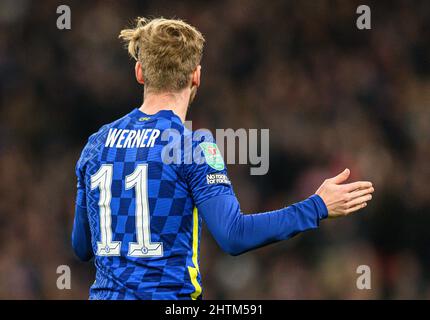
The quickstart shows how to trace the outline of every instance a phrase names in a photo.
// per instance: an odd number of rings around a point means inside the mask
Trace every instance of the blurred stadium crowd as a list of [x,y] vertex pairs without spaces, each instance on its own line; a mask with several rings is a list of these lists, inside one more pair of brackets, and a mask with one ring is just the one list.
[[[365,210],[349,218],[322,222],[320,229],[239,257],[230,257],[220,251],[208,232],[204,229],[200,260],[206,298],[294,299],[299,298],[371,299],[430,298],[430,77],[430,5],[428,1],[367,1],[372,9],[372,30],[360,31],[355,27],[357,1],[242,1],[236,0],[179,2],[175,1],[57,1],[1,0],[0,8],[0,298],[85,299],[94,274],[92,264],[80,263],[73,255],[70,239],[74,208],[75,184],[74,167],[88,136],[103,124],[108,123],[140,105],[142,92],[134,79],[133,63],[117,38],[119,31],[137,16],[181,17],[199,28],[207,39],[203,61],[203,84],[189,114],[195,128],[270,128],[270,170],[266,176],[250,176],[247,165],[229,165],[229,173],[244,212],[269,210],[298,201],[312,194],[323,180],[349,166],[355,179],[373,180],[376,190],[374,199]],[[72,30],[62,32],[56,28],[56,7],[61,4],[69,4],[72,11]],[[72,290],[59,291],[56,286],[56,266],[65,264],[72,268]],[[369,265],[372,272],[372,290],[356,290],[357,265]]]

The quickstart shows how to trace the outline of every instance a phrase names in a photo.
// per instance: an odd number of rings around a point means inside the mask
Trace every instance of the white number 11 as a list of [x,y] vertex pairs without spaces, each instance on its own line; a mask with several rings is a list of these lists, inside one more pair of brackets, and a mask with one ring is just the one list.
[[[128,190],[134,188],[136,203],[135,208],[136,238],[137,242],[129,243],[128,256],[135,257],[155,257],[163,255],[163,244],[160,242],[151,242],[148,196],[147,187],[147,174],[148,164],[139,164],[133,173],[127,176],[125,180],[125,188]],[[97,255],[102,256],[116,256],[120,255],[121,241],[112,241],[111,212],[110,204],[112,196],[111,187],[113,176],[113,166],[110,164],[103,164],[100,168],[91,178],[91,190],[99,188],[100,192],[99,207],[100,223],[101,241],[97,242]]]

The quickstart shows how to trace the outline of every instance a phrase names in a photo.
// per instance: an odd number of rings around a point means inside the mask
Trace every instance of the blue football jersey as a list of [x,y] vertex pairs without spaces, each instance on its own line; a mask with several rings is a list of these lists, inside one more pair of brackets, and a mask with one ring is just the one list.
[[96,279],[90,290],[90,299],[200,299],[202,294],[201,276],[199,270],[199,245],[202,221],[195,206],[213,197],[220,195],[232,195],[233,191],[220,152],[211,136],[194,133],[185,128],[179,117],[169,110],[163,110],[151,116],[135,109],[124,117],[103,127],[89,138],[76,167],[78,182],[77,205],[86,209],[96,270]]

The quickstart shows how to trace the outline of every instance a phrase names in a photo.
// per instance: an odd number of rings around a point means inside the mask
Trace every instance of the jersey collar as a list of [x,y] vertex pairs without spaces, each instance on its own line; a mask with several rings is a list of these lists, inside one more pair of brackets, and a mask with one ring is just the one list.
[[130,114],[131,117],[140,118],[148,118],[147,120],[157,119],[162,118],[178,122],[182,124],[182,122],[180,118],[171,110],[161,110],[158,112],[154,114],[147,114],[143,112],[138,108],[135,108]]

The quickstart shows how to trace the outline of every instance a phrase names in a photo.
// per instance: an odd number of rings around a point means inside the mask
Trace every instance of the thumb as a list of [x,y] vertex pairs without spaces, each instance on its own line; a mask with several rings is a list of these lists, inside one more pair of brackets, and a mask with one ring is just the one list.
[[331,179],[335,184],[339,184],[347,180],[350,174],[350,170],[348,168],[336,176]]

